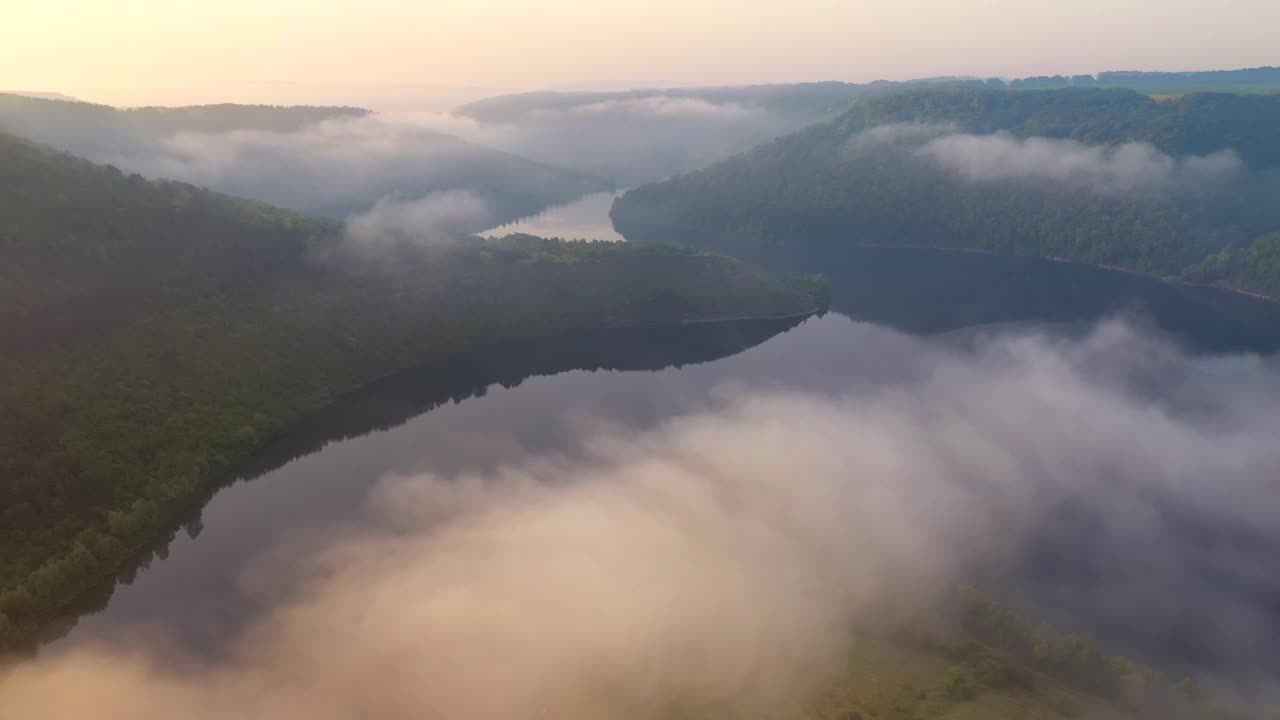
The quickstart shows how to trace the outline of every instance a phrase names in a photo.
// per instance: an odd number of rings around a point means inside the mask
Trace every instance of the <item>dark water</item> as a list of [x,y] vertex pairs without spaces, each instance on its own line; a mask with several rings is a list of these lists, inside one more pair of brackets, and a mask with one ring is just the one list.
[[[1273,308],[1219,293],[1174,292],[1163,284],[1076,266],[954,253],[909,254],[871,251],[827,264],[837,312],[801,321],[746,321],[667,328],[589,332],[497,348],[391,378],[337,403],[264,451],[142,563],[98,594],[43,652],[55,652],[94,640],[136,641],[153,633],[202,651],[216,654],[230,636],[279,598],[269,572],[256,569],[282,545],[296,552],[320,546],[367,520],[361,510],[371,485],[394,474],[485,472],[536,454],[578,455],[590,430],[601,423],[639,432],[673,416],[708,408],[726,388],[787,389],[834,394],[862,385],[900,382],[921,371],[900,361],[922,334],[932,343],[956,342],[968,328],[994,323],[1022,323],[1070,334],[1096,318],[1117,312],[1131,312],[1196,352],[1273,351],[1280,322]],[[1135,646],[1160,644],[1160,637],[1135,637]]]

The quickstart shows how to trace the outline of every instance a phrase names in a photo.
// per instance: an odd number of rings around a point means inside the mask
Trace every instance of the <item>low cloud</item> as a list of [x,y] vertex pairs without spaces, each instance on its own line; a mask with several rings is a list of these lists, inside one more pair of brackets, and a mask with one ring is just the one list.
[[487,227],[493,223],[493,215],[484,199],[471,192],[454,190],[432,193],[420,199],[405,201],[383,197],[367,212],[354,215],[347,220],[346,231],[347,241],[363,247],[433,244],[456,238],[469,232],[476,227]]
[[462,134],[469,139],[544,162],[585,171],[610,179],[619,187],[629,187],[697,169],[797,128],[805,121],[760,107],[734,102],[714,102],[700,98],[657,94],[638,97],[616,98],[553,108],[541,108],[512,116],[504,121],[487,121]]
[[467,129],[468,122],[441,114],[371,115],[354,118],[331,119],[289,132],[242,130],[220,133],[180,133],[123,155],[98,158],[152,176],[178,179],[286,207],[338,216],[366,210],[378,199],[390,196],[413,198],[450,190],[536,196],[547,195],[568,199],[593,186],[584,182],[580,188],[558,187],[564,182],[554,170],[470,144],[445,131]]
[[856,134],[849,140],[849,149],[858,150],[878,147],[903,145],[917,147],[943,136],[956,135],[956,126],[952,124],[918,123],[892,123],[876,126]]
[[983,183],[1023,182],[1106,196],[1150,196],[1218,190],[1240,178],[1245,166],[1234,151],[1229,149],[1205,155],[1170,156],[1148,143],[1134,142],[1112,145],[1089,145],[1074,140],[1040,137],[1020,138],[1006,132],[978,135],[960,132],[954,124],[914,123],[895,123],[878,126],[853,135],[846,144],[850,155],[889,152],[919,158],[968,182]]
[[[476,122],[464,117],[441,113],[341,115],[286,129],[235,129],[210,132],[157,130],[123,112],[106,107],[60,104],[27,115],[15,109],[0,119],[0,124],[22,135],[98,162],[154,178],[178,180],[292,209],[339,218],[369,210],[380,198],[392,197],[410,200],[453,189],[484,196],[494,216],[511,220],[607,187],[603,181],[517,157],[459,138],[483,136]],[[271,109],[250,109],[242,113],[245,122],[269,120]],[[473,226],[467,232],[483,231],[488,226]],[[180,129],[183,123],[175,119],[171,124]]]
[[23,718],[257,718],[458,717],[505,720],[536,714],[552,717],[792,716],[841,663],[856,627],[883,625],[936,597],[937,589],[978,572],[1019,578],[1044,567],[1047,543],[1094,577],[1073,603],[1090,612],[1123,612],[1133,621],[1192,633],[1243,658],[1266,658],[1276,621],[1264,594],[1234,593],[1205,579],[1225,566],[1235,578],[1266,579],[1279,541],[1274,470],[1279,466],[1280,368],[1257,358],[1201,360],[1115,321],[1076,341],[1016,332],[938,345],[885,333],[887,352],[902,352],[891,382],[853,384],[839,394],[723,388],[711,406],[637,434],[598,423],[581,456],[530,455],[483,474],[389,476],[371,496],[366,527],[318,554],[276,559],[271,568],[291,591],[217,661],[173,657],[153,648],[84,647],[21,665],[0,680],[6,710]]
[[[715,117],[735,119],[748,118],[754,111],[739,103],[715,103],[704,99],[692,97],[674,97],[666,95],[655,95],[637,98],[614,99],[571,107],[567,112],[574,115],[598,115],[609,114],[669,117]],[[534,114],[544,116],[555,116],[558,112],[542,110]]]
[[1235,151],[1225,150],[1208,155],[1173,157],[1146,143],[1136,142],[1110,146],[1093,146],[1070,140],[1034,137],[1021,139],[1003,132],[990,135],[949,134],[929,140],[919,151],[921,155],[965,179],[977,182],[1024,181],[1052,183],[1102,195],[1120,195],[1213,189],[1236,178],[1244,167]]

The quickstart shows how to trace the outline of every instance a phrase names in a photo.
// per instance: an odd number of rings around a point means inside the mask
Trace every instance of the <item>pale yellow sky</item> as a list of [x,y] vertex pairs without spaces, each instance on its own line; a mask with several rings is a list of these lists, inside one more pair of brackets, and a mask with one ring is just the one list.
[[351,102],[374,106],[449,102],[501,90],[745,83],[832,79],[860,81],[952,74],[1016,76],[1122,69],[1204,69],[1280,64],[1280,0],[633,0],[472,0],[460,2],[391,0],[0,0],[0,89],[56,91],[111,104],[173,104],[199,102]]

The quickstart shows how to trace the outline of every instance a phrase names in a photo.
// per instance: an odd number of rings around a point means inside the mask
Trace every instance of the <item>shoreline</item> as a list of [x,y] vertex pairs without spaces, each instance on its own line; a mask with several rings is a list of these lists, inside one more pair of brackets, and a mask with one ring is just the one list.
[[174,501],[164,512],[166,521],[162,530],[125,550],[123,560],[91,576],[83,589],[64,601],[48,608],[36,625],[12,639],[12,647],[0,649],[0,673],[11,660],[37,654],[40,649],[59,640],[74,627],[80,617],[97,611],[91,608],[104,596],[108,599],[123,576],[141,566],[154,551],[177,533],[220,492],[239,482],[254,479],[244,474],[244,470],[273,446],[298,431],[311,419],[338,406],[345,400],[369,390],[378,384],[405,373],[443,367],[475,353],[492,352],[510,344],[552,340],[580,334],[619,331],[637,331],[725,324],[801,320],[820,314],[823,310],[816,307],[807,311],[773,316],[753,315],[688,319],[661,323],[598,325],[525,336],[456,352],[444,357],[424,361],[373,377],[337,395],[244,450],[242,454],[222,467],[211,471],[198,481],[193,494]]
[[1014,258],[1025,258],[1114,272],[1154,280],[1171,286],[1197,288],[1221,291],[1275,304],[1280,305],[1280,297],[1273,296],[1221,285],[1175,280],[1119,266],[1097,263],[1082,262],[1059,256],[1026,255],[1005,253],[978,248],[899,244],[889,243],[851,243],[855,247],[885,249],[902,249],[906,250],[956,252]]

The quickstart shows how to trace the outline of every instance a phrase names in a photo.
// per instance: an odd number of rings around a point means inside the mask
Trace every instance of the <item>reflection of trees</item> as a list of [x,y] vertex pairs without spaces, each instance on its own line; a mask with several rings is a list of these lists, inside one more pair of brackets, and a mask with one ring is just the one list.
[[256,478],[301,457],[320,451],[329,443],[396,427],[441,405],[484,396],[493,384],[512,389],[530,378],[577,370],[656,370],[717,360],[747,349],[797,325],[802,317],[772,320],[740,320],[673,326],[585,331],[518,342],[458,356],[449,361],[418,368],[388,378],[342,398],[266,448],[262,453],[210,485],[190,512],[162,540],[141,553],[116,576],[85,595],[39,639],[42,644],[66,636],[82,616],[105,609],[117,584],[128,585],[155,560],[165,560],[179,530],[195,541],[204,530],[201,508],[216,492],[236,483]]

